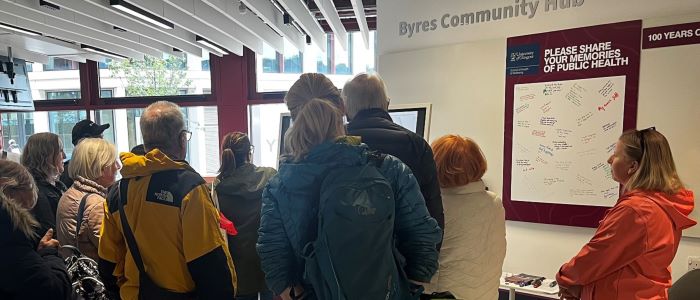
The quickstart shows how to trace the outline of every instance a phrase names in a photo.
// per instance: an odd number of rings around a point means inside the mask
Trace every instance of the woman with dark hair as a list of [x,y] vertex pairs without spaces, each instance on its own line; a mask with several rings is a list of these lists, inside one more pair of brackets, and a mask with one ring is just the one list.
[[623,186],[622,194],[615,205],[607,212],[592,239],[568,262],[562,265],[556,277],[562,299],[600,300],[615,299],[668,299],[668,290],[672,282],[670,265],[676,254],[683,230],[697,223],[688,217],[694,207],[694,194],[685,188],[678,175],[667,138],[653,128],[627,131],[620,136],[613,153],[608,160],[611,167],[613,179]]
[[42,235],[50,229],[56,229],[56,215],[59,201],[62,195],[68,188],[59,180],[59,176],[64,172],[64,166],[63,161],[66,157],[63,148],[63,144],[58,135],[47,132],[32,134],[28,140],[21,157],[21,162],[32,175],[38,188],[38,197],[36,205],[32,210],[33,215],[40,225],[36,233]]
[[17,163],[6,160],[0,160],[0,258],[0,299],[70,299],[71,285],[63,260],[58,254],[57,248],[60,242],[52,238],[53,230],[47,231],[39,241],[40,236],[35,233],[35,229],[39,224],[29,211],[37,204],[37,190],[32,177],[26,169]]
[[260,217],[262,192],[268,181],[276,172],[273,168],[257,167],[249,161],[253,148],[247,135],[240,132],[227,133],[222,142],[221,157],[222,164],[214,186],[220,209],[224,216],[235,224],[238,234],[234,236],[228,235],[228,245],[238,278],[237,300],[258,299],[259,294],[261,300],[272,300],[272,294],[265,284],[264,274],[261,269],[260,260],[256,251],[256,245],[260,223]]

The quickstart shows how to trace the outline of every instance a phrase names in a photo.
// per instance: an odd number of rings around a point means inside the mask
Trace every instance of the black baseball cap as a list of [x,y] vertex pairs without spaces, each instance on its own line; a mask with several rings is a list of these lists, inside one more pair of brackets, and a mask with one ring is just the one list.
[[110,127],[110,124],[105,124],[101,125],[97,124],[90,120],[80,120],[73,128],[72,131],[72,144],[75,145],[83,138],[89,138],[100,137],[106,129]]

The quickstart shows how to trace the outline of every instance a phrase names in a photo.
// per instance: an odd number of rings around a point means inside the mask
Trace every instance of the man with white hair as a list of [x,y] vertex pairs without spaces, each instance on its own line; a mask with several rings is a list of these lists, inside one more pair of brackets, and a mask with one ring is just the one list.
[[142,156],[131,153],[121,153],[123,179],[109,191],[99,248],[100,273],[108,287],[114,290],[118,281],[121,299],[179,299],[184,298],[215,299],[232,299],[235,295],[234,288],[237,280],[231,257],[219,228],[219,213],[214,206],[204,179],[184,161],[191,133],[185,127],[184,117],[178,105],[165,101],[159,101],[148,106],[141,117],[140,124],[146,154]]
[[384,82],[378,74],[359,74],[345,84],[342,93],[348,121],[347,129],[348,135],[360,136],[363,143],[367,144],[370,148],[397,157],[411,169],[418,182],[429,213],[438,223],[440,227],[444,230],[444,215],[440,188],[434,159],[431,147],[421,136],[393,122],[388,112],[389,100]]

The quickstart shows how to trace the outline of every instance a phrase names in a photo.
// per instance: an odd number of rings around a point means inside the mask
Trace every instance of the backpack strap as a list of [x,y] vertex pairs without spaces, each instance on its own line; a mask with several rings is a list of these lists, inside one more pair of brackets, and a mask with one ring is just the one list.
[[93,195],[93,193],[86,193],[82,198],[79,206],[78,211],[76,218],[75,242],[76,247],[78,247],[78,243],[80,230],[84,216],[84,214],[86,206],[87,198],[91,195]]
[[137,245],[135,238],[131,229],[128,222],[127,217],[124,211],[125,199],[127,195],[129,183],[129,179],[122,179],[118,184],[119,191],[118,196],[118,204],[122,229],[128,247],[131,253],[133,259],[138,269],[141,274],[146,274],[142,258]]

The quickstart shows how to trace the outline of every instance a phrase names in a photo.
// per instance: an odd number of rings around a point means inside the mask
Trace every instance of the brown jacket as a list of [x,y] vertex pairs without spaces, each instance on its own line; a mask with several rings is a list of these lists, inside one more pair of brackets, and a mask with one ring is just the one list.
[[[93,181],[78,177],[70,188],[64,193],[59,202],[56,217],[56,224],[57,238],[61,245],[72,245],[77,247],[84,255],[97,261],[100,230],[104,214],[104,206],[106,189]],[[93,194],[86,199],[86,203],[84,215],[78,239],[78,245],[76,245],[75,231],[77,223],[76,220],[80,203],[83,197],[87,193]]]

